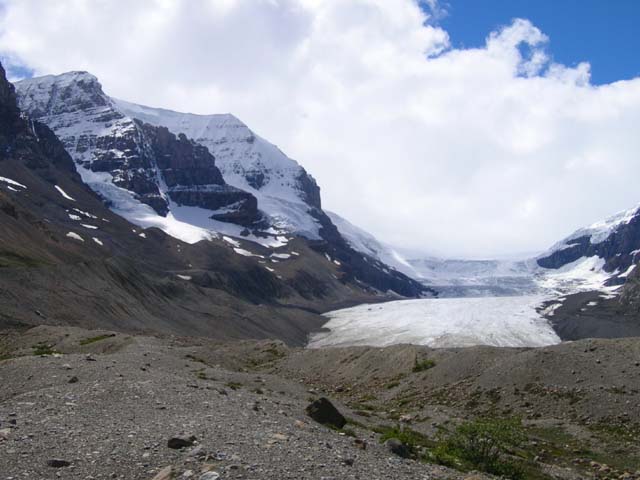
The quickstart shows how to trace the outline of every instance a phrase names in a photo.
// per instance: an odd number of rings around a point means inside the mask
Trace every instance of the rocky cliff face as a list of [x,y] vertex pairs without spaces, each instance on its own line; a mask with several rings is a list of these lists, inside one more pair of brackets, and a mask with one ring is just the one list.
[[175,134],[184,134],[207,148],[216,159],[216,163],[227,183],[250,193],[257,197],[259,209],[266,215],[266,222],[273,228],[283,234],[291,234],[300,235],[313,240],[319,240],[321,226],[309,211],[321,209],[320,189],[311,175],[298,163],[284,154],[279,148],[257,135],[236,117],[230,114],[197,115],[144,106],[119,100],[114,100],[118,107],[129,116],[154,125],[166,127]]
[[90,184],[110,178],[111,184],[134,193],[137,200],[152,207],[159,215],[166,216],[170,209],[169,202],[212,210],[211,217],[224,221],[229,219],[247,225],[260,219],[256,199],[250,194],[227,185],[215,164],[215,159],[206,148],[181,135],[177,136],[167,130],[145,124],[125,115],[103,91],[101,86],[95,77],[85,72],[71,72],[60,76],[49,76],[20,82],[18,98],[23,109],[29,112],[30,116],[47,124],[58,134],[67,150],[74,158],[85,181]]
[[548,253],[537,259],[538,265],[544,268],[557,269],[583,258],[596,256],[604,260],[603,270],[613,275],[607,284],[613,285],[624,283],[640,258],[640,209],[631,209],[585,229],[580,230],[561,242]]
[[165,127],[158,127],[135,120],[136,125],[142,133],[147,151],[151,153],[155,168],[166,187],[162,189],[170,200],[179,205],[204,208],[212,211],[211,218],[222,221],[226,221],[246,226],[252,226],[261,219],[257,206],[257,200],[252,194],[226,184],[219,170],[215,164],[215,160],[207,148],[189,139],[183,134],[174,135]]

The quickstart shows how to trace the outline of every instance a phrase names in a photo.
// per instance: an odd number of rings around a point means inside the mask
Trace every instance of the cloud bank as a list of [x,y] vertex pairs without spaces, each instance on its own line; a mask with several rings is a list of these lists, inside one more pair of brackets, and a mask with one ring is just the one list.
[[526,19],[516,19],[488,34],[484,48],[451,49],[447,32],[436,26],[417,2],[410,0],[210,0],[176,1],[6,0],[0,12],[0,54],[15,76],[30,68],[36,75],[86,69],[99,77],[107,94],[134,102],[198,113],[233,113],[306,167],[321,184],[324,205],[387,242],[413,250],[456,256],[482,257],[540,251],[577,228],[640,203],[636,179],[640,178],[640,78],[601,86],[590,85],[588,62],[569,67],[549,61],[553,41]]

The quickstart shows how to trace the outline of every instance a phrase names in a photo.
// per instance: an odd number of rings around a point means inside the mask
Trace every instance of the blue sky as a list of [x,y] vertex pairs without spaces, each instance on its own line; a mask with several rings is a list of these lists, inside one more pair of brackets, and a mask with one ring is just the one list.
[[524,18],[529,20],[550,38],[548,54],[557,62],[572,66],[584,61],[591,63],[592,84],[601,84],[640,76],[640,37],[638,26],[640,22],[640,0],[441,0],[440,4],[447,13],[437,23],[450,34],[451,44],[455,48],[483,47],[487,34],[502,25],[509,24],[513,18]]

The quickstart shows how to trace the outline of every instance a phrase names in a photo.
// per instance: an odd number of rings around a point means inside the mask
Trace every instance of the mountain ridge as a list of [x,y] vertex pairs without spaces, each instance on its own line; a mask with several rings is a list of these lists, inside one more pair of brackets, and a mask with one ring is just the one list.
[[[414,297],[435,292],[399,272],[390,270],[381,262],[357,252],[343,239],[321,208],[320,191],[312,177],[298,164],[229,114],[202,116],[146,107],[112,99],[104,93],[96,77],[86,72],[70,72],[66,74],[28,79],[17,83],[18,102],[30,115],[48,124],[60,137],[73,158],[84,182],[101,195],[115,212],[144,228],[155,226],[180,239],[192,243],[215,236],[229,236],[246,239],[270,248],[282,247],[298,236],[306,238],[314,249],[339,264],[344,282],[361,282],[381,292],[393,291],[402,296]],[[164,115],[165,121],[146,122],[160,115]]]

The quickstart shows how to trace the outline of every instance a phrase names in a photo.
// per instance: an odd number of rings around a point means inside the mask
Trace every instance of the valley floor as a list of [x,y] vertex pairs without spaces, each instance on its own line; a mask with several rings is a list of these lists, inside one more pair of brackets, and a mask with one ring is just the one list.
[[[40,478],[98,479],[103,478],[151,479],[170,466],[173,476],[156,478],[334,479],[483,479],[485,474],[455,471],[428,460],[441,435],[474,418],[521,417],[526,440],[507,454],[522,467],[526,479],[640,478],[640,448],[636,440],[640,430],[640,339],[588,340],[538,348],[495,348],[433,349],[415,346],[291,349],[276,341],[247,341],[224,343],[204,339],[139,337],[77,328],[40,326],[27,330],[3,331],[0,335],[0,466],[1,479]],[[313,421],[304,412],[310,400],[328,396],[350,422],[343,430],[332,430]],[[423,461],[401,458],[391,453],[380,441],[398,428]],[[168,448],[169,438],[195,436],[195,445],[182,449]]]

